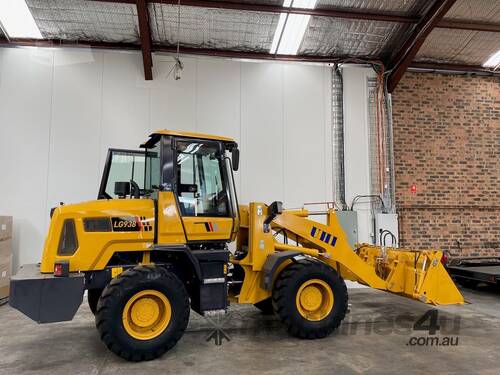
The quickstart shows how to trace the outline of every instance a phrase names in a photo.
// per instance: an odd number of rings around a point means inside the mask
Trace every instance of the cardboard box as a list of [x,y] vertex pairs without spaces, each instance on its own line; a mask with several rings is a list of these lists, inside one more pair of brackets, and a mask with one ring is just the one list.
[[0,240],[0,300],[9,296],[9,291],[11,272],[12,245],[12,240],[10,239]]
[[12,216],[0,216],[0,241],[3,240],[12,238]]

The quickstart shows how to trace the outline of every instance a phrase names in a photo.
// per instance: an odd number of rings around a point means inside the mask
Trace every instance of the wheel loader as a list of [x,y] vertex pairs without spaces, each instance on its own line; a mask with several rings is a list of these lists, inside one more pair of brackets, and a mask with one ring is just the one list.
[[[339,327],[348,310],[348,294],[344,280],[349,280],[430,304],[461,304],[464,300],[441,264],[442,251],[432,250],[416,251],[363,244],[351,246],[332,206],[326,210],[324,223],[312,220],[307,209],[284,209],[281,202],[238,204],[232,170],[238,170],[239,152],[237,143],[232,138],[194,133],[159,130],[152,134],[139,151],[109,149],[97,200],[74,204],[62,204],[50,210],[51,219],[40,264],[23,265],[11,281],[10,305],[40,324],[72,320],[82,302],[85,290],[101,339],[112,352],[130,361],[150,360],[160,356],[173,347],[182,336],[187,327],[191,310],[202,315],[226,312],[230,303],[252,304],[266,313],[275,313],[291,335],[304,339],[321,339]],[[235,241],[235,249],[230,251],[228,245]]]

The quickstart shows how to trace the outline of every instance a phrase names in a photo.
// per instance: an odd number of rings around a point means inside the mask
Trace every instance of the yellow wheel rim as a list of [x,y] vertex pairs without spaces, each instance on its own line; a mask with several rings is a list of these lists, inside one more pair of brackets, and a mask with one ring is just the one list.
[[170,303],[167,297],[161,292],[154,290],[144,290],[132,296],[126,304],[123,310],[122,318],[124,327],[127,333],[134,338],[140,340],[150,340],[160,335],[167,327],[171,319],[172,312]]
[[332,289],[328,283],[319,279],[310,279],[301,285],[296,295],[296,306],[301,316],[310,321],[319,321],[327,317],[330,313],[334,304],[334,297]]

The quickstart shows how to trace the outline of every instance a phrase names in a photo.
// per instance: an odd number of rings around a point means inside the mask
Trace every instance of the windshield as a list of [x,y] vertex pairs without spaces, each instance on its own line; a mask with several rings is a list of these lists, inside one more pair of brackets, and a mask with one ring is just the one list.
[[177,186],[180,206],[183,216],[230,216],[228,194],[224,177],[222,158],[220,148],[218,143],[214,142],[196,141],[194,142],[184,141],[177,142]]

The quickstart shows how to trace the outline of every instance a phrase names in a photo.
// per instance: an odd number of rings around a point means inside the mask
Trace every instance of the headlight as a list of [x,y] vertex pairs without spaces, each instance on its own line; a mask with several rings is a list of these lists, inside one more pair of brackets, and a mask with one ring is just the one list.
[[66,219],[63,224],[63,227],[59,243],[58,250],[57,254],[64,256],[73,255],[78,247],[78,242],[77,237],[74,220],[72,219]]

